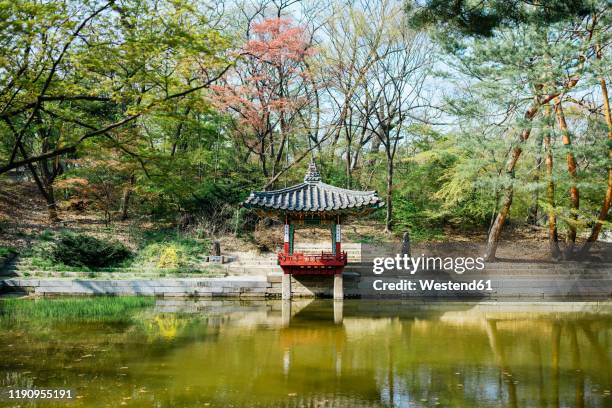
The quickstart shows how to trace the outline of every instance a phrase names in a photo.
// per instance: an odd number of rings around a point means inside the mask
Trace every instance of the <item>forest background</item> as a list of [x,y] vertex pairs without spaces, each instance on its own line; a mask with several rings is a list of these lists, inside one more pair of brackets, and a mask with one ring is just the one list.
[[[416,240],[452,240],[461,235],[483,240],[487,259],[494,259],[500,239],[540,238],[548,257],[569,259],[587,252],[610,226],[608,213],[612,196],[612,124],[608,94],[610,78],[610,8],[607,0],[560,1],[501,0],[341,1],[277,0],[217,1],[153,0],[21,0],[0,2],[0,233],[4,252],[35,245],[48,231],[94,223],[94,232],[107,234],[205,240],[228,236],[266,247],[256,233],[272,225],[239,206],[250,191],[281,188],[301,182],[309,162],[314,159],[326,183],[352,189],[377,190],[386,202],[385,209],[360,222],[375,226],[376,233],[358,235],[357,241],[395,240],[408,230]],[[44,215],[30,221],[27,210],[44,208]]]

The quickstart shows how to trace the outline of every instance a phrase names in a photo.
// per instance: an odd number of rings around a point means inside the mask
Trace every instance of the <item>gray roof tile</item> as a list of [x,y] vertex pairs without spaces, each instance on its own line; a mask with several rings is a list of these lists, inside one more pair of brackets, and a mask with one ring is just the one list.
[[360,191],[344,189],[323,183],[314,162],[311,162],[303,183],[279,190],[271,191],[262,191],[252,192],[243,204],[246,208],[271,209],[282,211],[301,211],[308,212],[331,211],[338,211],[345,209],[379,208],[384,206],[384,202],[378,195],[376,191]]

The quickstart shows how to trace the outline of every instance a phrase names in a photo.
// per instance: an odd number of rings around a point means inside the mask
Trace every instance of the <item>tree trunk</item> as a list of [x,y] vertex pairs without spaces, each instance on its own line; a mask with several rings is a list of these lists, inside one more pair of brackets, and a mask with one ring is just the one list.
[[50,221],[55,222],[59,221],[57,210],[57,206],[55,198],[53,186],[49,184],[46,188],[46,192],[43,195],[46,201],[49,218]]
[[[490,261],[494,261],[499,238],[511,205],[513,193],[514,171],[516,163],[520,157],[522,151],[521,146],[529,137],[531,130],[531,126],[522,131],[519,137],[518,144],[513,150],[506,166],[506,173],[510,178],[510,182],[504,189],[504,200],[501,208],[489,232],[485,254],[485,260]],[[558,96],[558,92],[548,95],[540,100],[536,95],[534,101],[525,113],[524,119],[529,122],[535,117],[540,106],[548,103],[553,99]],[[567,82],[566,90],[573,88],[578,82],[580,78],[576,77]]]
[[[371,154],[375,154],[379,152],[380,151],[381,141],[379,137],[375,134],[372,138],[372,142],[370,152]],[[377,158],[373,157],[368,160],[367,166],[369,167],[373,166],[376,162],[376,159]]]
[[[558,242],[558,235],[556,223],[555,194],[555,186],[553,178],[553,171],[554,167],[551,142],[551,128],[549,127],[544,138],[546,175],[547,185],[546,194],[548,210],[548,234],[550,254],[552,259],[558,259],[560,254]],[[547,105],[547,117],[550,117],[550,109]]]
[[506,187],[503,192],[503,199],[501,208],[489,232],[485,254],[485,260],[490,262],[495,260],[495,256],[500,236],[506,219],[513,200],[513,191],[512,187]]
[[346,176],[347,180],[346,184],[346,188],[350,189],[351,188],[352,180],[352,170],[351,161],[352,157],[351,146],[352,138],[349,136],[348,129],[346,131],[346,140],[347,144],[346,157],[345,165],[346,169]]
[[[47,203],[49,218],[52,222],[56,222],[60,220],[59,219],[57,213],[57,208],[53,185],[55,175],[49,170],[48,164],[48,160],[44,158],[39,164],[40,171],[42,178],[43,185],[46,192],[45,197]],[[47,146],[47,139],[44,139],[43,146],[43,151],[48,151]]]
[[386,207],[385,232],[392,232],[392,202],[393,180],[393,159],[389,157],[387,159],[387,180],[386,203]]
[[128,212],[130,199],[132,194],[132,190],[135,182],[135,177],[133,173],[130,178],[129,183],[124,189],[122,197],[121,206],[120,210],[121,214],[120,218],[123,222],[128,219]]
[[[609,148],[608,153],[609,162],[608,173],[608,183],[606,192],[602,206],[597,220],[587,241],[586,247],[587,251],[591,243],[597,241],[604,221],[607,219],[608,213],[612,200],[612,117],[608,94],[607,85],[605,80],[602,76],[600,79],[600,86],[602,91],[603,103],[603,108],[606,121],[608,128],[608,144]],[[598,54],[598,58],[601,58],[599,50]]]
[[577,164],[572,150],[571,139],[562,106],[561,100],[558,97],[555,103],[555,111],[559,127],[562,133],[562,142],[567,151],[566,157],[568,172],[570,176],[571,221],[568,224],[569,231],[566,240],[568,246],[567,247],[566,252],[568,256],[573,253],[574,245],[576,240],[577,228],[576,222],[577,223],[579,207],[579,191],[577,187]]
[[[33,163],[28,163],[27,166],[30,171],[39,191],[45,200],[47,207],[48,216],[51,222],[58,222],[59,220],[52,184],[44,182],[39,175],[35,166]],[[19,148],[24,159],[27,159],[27,154],[22,144],[19,142]],[[38,163],[38,166],[46,166],[46,160]],[[44,172],[42,172],[44,178]]]
[[538,152],[536,158],[536,165],[535,174],[533,180],[535,187],[532,193],[532,204],[528,211],[528,215],[527,220],[528,224],[534,225],[538,225],[539,201],[539,195],[540,187],[539,187],[541,167],[542,163],[542,152],[543,136],[543,132],[540,132],[537,143],[538,148]]
[[[508,183],[503,189],[503,198],[502,205],[492,226],[489,232],[485,254],[485,261],[494,261],[499,239],[513,200],[513,187],[515,175],[514,170],[522,152],[522,144],[529,138],[531,131],[531,126],[522,131],[517,142],[517,145],[513,148],[506,164],[506,168],[505,172],[509,179]],[[526,112],[524,116],[525,120],[530,121],[534,118],[541,104],[535,97],[535,100]]]
[[[513,185],[515,176],[514,171],[516,164],[519,159],[522,152],[520,145],[513,148],[506,165],[506,174],[509,178],[509,184],[503,188],[502,201],[501,207],[489,232],[485,254],[485,260],[490,261],[494,261],[497,248],[500,236],[511,206],[513,198]],[[519,143],[523,142],[528,138],[531,131],[531,128],[524,130],[521,134]]]

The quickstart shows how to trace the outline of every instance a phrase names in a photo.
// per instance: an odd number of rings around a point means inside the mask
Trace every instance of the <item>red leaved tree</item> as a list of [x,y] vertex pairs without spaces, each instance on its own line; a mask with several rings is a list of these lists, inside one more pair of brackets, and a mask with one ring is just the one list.
[[247,42],[239,51],[240,57],[234,69],[225,76],[219,85],[212,87],[217,104],[223,109],[233,112],[236,118],[236,134],[248,149],[258,160],[265,178],[274,181],[282,170],[283,159],[288,158],[290,141],[294,150],[300,146],[300,131],[306,127],[307,116],[306,111],[311,108],[316,94],[314,83],[308,69],[308,59],[315,51],[311,39],[305,28],[294,24],[292,20],[284,18],[270,18],[251,25]]

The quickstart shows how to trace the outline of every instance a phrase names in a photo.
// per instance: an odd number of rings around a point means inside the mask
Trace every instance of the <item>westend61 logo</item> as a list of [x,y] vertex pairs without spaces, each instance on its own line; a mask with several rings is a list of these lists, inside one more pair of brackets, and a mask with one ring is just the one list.
[[484,258],[480,257],[475,258],[473,257],[433,257],[422,255],[418,257],[411,257],[406,254],[398,254],[394,257],[377,257],[373,259],[373,273],[379,275],[390,270],[401,271],[405,271],[410,274],[415,274],[417,270],[434,271],[453,271],[458,274],[462,274],[467,271],[474,270],[483,270],[485,267]]
[[366,278],[371,285],[373,295],[387,296],[392,293],[399,294],[446,296],[465,295],[480,296],[484,293],[493,292],[493,283],[485,267],[484,257],[472,256],[480,253],[481,248],[471,243],[441,243],[422,245],[418,249],[416,253],[411,253],[409,245],[401,244],[361,244],[361,250],[362,262],[366,263],[373,276]]
[[[448,276],[449,272],[457,277],[467,271],[483,271],[485,268],[484,257],[467,257],[459,256],[455,257],[427,256],[423,254],[417,257],[412,257],[407,254],[396,254],[395,256],[381,257],[373,257],[372,262],[372,274],[379,275],[389,271],[394,276],[383,279],[372,280],[372,289],[376,292],[384,291],[424,293],[438,292],[472,294],[479,292],[493,292],[493,286],[490,279],[473,279],[466,281]],[[402,278],[396,274],[414,275],[418,271],[426,274],[433,273],[430,279],[418,279],[414,281]]]

